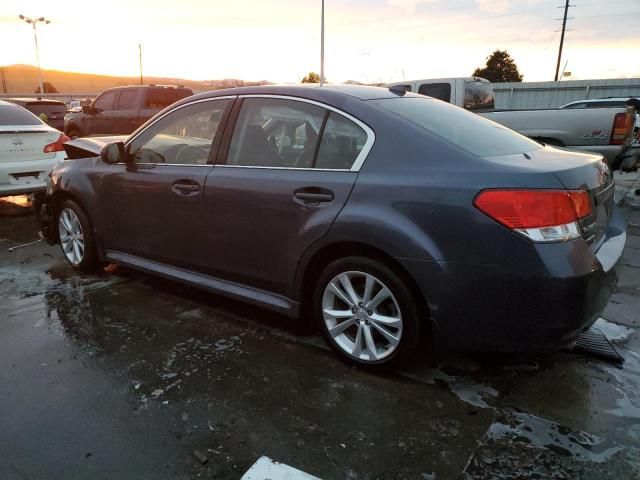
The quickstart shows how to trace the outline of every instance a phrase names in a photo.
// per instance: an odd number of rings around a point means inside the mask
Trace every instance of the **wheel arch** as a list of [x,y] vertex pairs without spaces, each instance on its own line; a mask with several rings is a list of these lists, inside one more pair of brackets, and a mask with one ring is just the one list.
[[430,318],[430,314],[427,301],[424,294],[411,274],[403,267],[401,263],[383,250],[367,243],[355,241],[335,241],[318,249],[309,256],[307,260],[300,268],[296,276],[297,280],[296,297],[301,302],[301,310],[306,318],[313,318],[309,314],[311,299],[316,280],[320,273],[328,264],[337,259],[349,256],[356,256],[363,257],[378,261],[389,268],[405,282],[412,295],[418,302],[418,309],[426,318]]
[[66,190],[56,190],[51,196],[49,202],[51,210],[52,222],[52,231],[56,243],[59,243],[59,236],[57,224],[54,224],[57,220],[60,209],[60,205],[66,200],[70,200],[77,204],[84,212],[90,224],[94,240],[96,244],[99,258],[103,261],[103,249],[100,237],[97,233],[95,223],[91,217],[87,208],[83,203],[78,196]]

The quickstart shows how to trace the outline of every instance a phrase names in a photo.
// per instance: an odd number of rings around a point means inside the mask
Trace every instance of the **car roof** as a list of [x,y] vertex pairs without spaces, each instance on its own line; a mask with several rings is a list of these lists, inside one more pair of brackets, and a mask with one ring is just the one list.
[[355,85],[337,84],[325,84],[321,86],[318,84],[293,84],[289,85],[267,85],[247,87],[241,87],[217,90],[198,94],[194,96],[182,100],[182,102],[190,102],[194,100],[224,96],[247,95],[278,95],[298,97],[330,103],[341,100],[350,99],[362,100],[362,101],[397,97],[398,95],[387,88]]

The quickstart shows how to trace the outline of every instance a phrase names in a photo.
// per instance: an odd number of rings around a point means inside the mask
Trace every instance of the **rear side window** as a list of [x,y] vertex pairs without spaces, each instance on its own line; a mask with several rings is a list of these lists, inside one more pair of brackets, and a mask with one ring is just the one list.
[[227,160],[227,165],[271,167],[306,168],[312,167],[319,134],[325,114],[325,109],[305,102],[291,100],[267,98],[247,98],[243,102],[234,131]]
[[363,129],[352,121],[334,112],[330,112],[329,116],[326,123],[315,164],[315,168],[326,169],[350,169],[366,143],[367,135]]
[[533,151],[542,148],[539,144],[520,134],[475,114],[454,106],[434,101],[428,98],[410,97],[376,100],[372,101],[383,109],[408,121],[448,141],[473,154],[483,157],[507,155]]
[[21,107],[10,105],[0,105],[0,125],[4,126],[35,125],[42,125],[43,122],[33,114]]
[[430,84],[424,84],[419,87],[418,93],[424,95],[432,97],[449,103],[451,98],[451,85],[448,83],[434,83]]
[[477,81],[470,82],[465,82],[465,89],[464,108],[468,110],[474,110],[493,109],[495,105],[495,101],[493,89],[490,83]]
[[178,101],[191,95],[191,91],[187,89],[167,88],[152,88],[147,90],[145,101],[145,108],[156,109],[162,109]]
[[118,102],[117,110],[134,110],[137,104],[138,90],[121,90],[120,95]]

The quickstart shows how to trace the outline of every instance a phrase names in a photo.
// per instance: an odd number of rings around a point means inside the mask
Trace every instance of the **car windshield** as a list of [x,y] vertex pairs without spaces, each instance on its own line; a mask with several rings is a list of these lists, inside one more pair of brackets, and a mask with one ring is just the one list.
[[37,117],[22,107],[10,105],[0,105],[0,126],[27,125],[40,125],[43,123]]
[[383,109],[443,138],[448,141],[479,157],[499,156],[533,151],[542,148],[539,144],[509,129],[475,114],[454,106],[428,98],[412,97],[402,97],[371,101]]

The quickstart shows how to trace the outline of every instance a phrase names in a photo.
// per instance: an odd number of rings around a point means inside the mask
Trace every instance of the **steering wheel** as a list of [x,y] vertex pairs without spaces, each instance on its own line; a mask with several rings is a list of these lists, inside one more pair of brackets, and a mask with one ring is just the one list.
[[207,155],[203,149],[195,146],[185,144],[176,154],[176,163],[181,164],[205,164],[207,160]]

